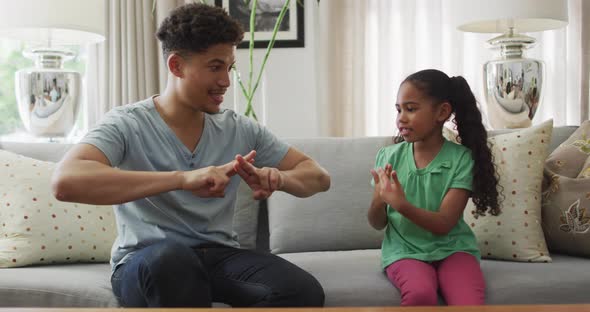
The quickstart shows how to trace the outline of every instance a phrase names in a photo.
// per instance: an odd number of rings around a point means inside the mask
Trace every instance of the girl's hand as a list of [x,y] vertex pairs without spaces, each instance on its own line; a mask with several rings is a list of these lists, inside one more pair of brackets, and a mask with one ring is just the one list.
[[[375,170],[374,171],[372,168],[371,173],[373,176],[375,189],[381,200],[384,201],[381,197],[380,194],[380,179],[378,175]],[[384,171],[387,176],[391,176],[392,170],[392,165],[390,164],[386,164]]]
[[399,210],[406,205],[407,202],[403,188],[397,177],[397,173],[393,171],[389,174],[382,168],[380,168],[376,171],[371,169],[371,172],[374,178],[379,180],[379,184],[376,187],[382,200],[388,204],[394,209]]

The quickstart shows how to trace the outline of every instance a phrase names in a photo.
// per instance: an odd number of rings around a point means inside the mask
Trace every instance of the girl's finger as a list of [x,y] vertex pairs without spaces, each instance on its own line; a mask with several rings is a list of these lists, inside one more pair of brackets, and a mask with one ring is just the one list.
[[373,177],[374,183],[377,184],[381,181],[380,180],[378,173],[373,169],[371,169],[370,172]]
[[397,172],[396,171],[392,171],[391,173],[391,177],[394,183],[399,186],[400,185],[401,185],[399,181],[397,176]]

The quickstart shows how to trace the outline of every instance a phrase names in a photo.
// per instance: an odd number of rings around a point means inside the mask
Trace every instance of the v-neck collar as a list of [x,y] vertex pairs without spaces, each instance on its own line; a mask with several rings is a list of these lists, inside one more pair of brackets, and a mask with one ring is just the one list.
[[425,174],[430,172],[434,172],[442,166],[449,166],[445,162],[441,160],[444,150],[450,141],[445,139],[442,146],[434,158],[426,167],[422,168],[417,168],[415,161],[414,154],[414,149],[413,151],[414,144],[412,143],[409,144],[407,161],[408,161],[408,165],[410,169],[410,171],[414,172],[418,174]]
[[207,136],[206,133],[209,127],[208,126],[209,119],[208,114],[204,113],[203,128],[200,139],[199,140],[193,151],[190,151],[188,147],[180,140],[176,134],[168,125],[158,111],[155,103],[154,98],[158,95],[154,95],[151,100],[152,111],[157,122],[157,126],[168,135],[181,150],[184,154],[195,156],[199,150],[199,146],[204,145],[203,141],[206,140]]

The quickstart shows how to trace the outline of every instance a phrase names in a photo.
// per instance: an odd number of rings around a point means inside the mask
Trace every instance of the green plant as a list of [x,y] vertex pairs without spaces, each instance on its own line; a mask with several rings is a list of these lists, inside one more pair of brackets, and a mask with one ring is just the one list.
[[[247,86],[245,86],[238,72],[236,76],[242,92],[246,99],[247,103],[244,115],[252,118],[258,120],[253,107],[252,101],[259,84],[271,51],[274,45],[277,33],[285,15],[289,8],[290,0],[286,0],[280,12],[274,27],[271,38],[268,45],[263,59],[257,74],[254,86],[252,85],[254,72],[254,66],[253,61],[254,53],[256,12],[257,0],[244,0],[248,6],[250,1],[252,1],[252,8],[249,22],[250,26],[249,53],[249,60],[248,81]],[[236,70],[234,66],[234,71]]]

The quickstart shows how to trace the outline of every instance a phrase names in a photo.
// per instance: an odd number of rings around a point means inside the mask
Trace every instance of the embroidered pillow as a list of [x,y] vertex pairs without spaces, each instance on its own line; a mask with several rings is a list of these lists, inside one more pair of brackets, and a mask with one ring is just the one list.
[[585,163],[583,167],[583,168],[578,176],[578,178],[590,178],[590,156]]
[[[469,201],[464,213],[464,219],[471,227],[477,238],[481,254],[483,258],[531,262],[551,262],[541,226],[541,190],[543,175],[543,167],[552,131],[552,119],[539,125],[493,136],[487,139],[492,147],[493,159],[498,171],[501,195],[500,202],[502,212],[498,217],[488,214],[484,217],[474,218],[473,213],[475,209],[473,202]],[[451,139],[455,137],[446,130],[446,136]]]
[[58,202],[51,193],[50,179],[55,163],[39,161],[9,152],[0,149],[0,267],[14,267],[38,264],[84,262],[105,262],[110,260],[110,249],[117,233],[112,206],[99,206]]
[[545,174],[543,200],[543,227],[549,248],[553,252],[557,252],[581,256],[590,257],[590,207],[590,121],[585,121],[578,129],[549,156],[545,163]]

